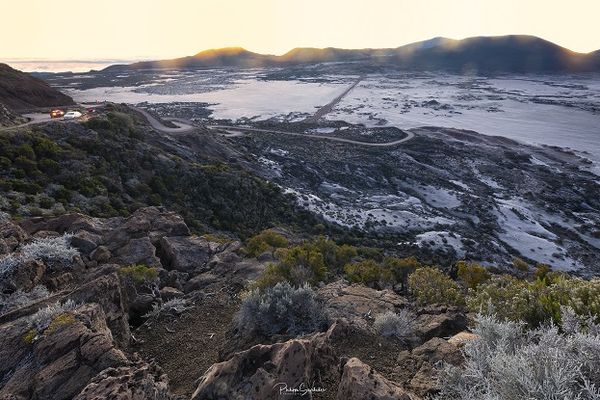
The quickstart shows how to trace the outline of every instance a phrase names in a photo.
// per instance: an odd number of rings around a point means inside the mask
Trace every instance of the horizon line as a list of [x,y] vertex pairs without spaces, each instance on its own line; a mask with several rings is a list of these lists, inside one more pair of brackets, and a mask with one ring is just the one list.
[[189,57],[206,51],[238,48],[247,51],[262,55],[271,56],[282,56],[295,49],[329,49],[352,50],[368,50],[391,49],[402,47],[407,45],[425,42],[436,39],[446,39],[458,41],[474,38],[489,38],[513,36],[524,36],[541,39],[568,50],[575,53],[584,54],[590,54],[600,50],[600,47],[587,52],[575,50],[557,43],[544,37],[531,34],[519,33],[513,33],[501,35],[486,35],[468,36],[458,39],[445,36],[434,36],[422,40],[409,42],[392,47],[383,46],[381,47],[349,47],[327,46],[323,47],[311,46],[298,46],[292,47],[285,51],[280,53],[276,52],[263,52],[235,44],[218,47],[208,47],[196,52],[182,55],[156,55],[144,56],[122,57],[113,57],[107,56],[103,57],[86,59],[80,57],[71,59],[62,57],[58,58],[12,57],[0,58],[0,62],[9,63],[39,63],[43,62],[52,63],[79,63],[83,64],[90,63],[113,63],[128,62],[155,61],[176,58]]

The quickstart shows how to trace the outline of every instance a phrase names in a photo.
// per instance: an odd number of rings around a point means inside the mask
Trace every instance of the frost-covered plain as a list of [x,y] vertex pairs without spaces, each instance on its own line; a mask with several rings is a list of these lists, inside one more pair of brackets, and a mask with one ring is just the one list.
[[483,134],[502,136],[534,144],[554,145],[589,152],[595,161],[600,161],[600,76],[512,76],[492,79],[466,76],[425,74],[420,76],[408,75],[384,75],[369,76],[365,79],[328,114],[327,118],[355,123],[363,123],[369,126],[390,125],[405,129],[423,126],[439,126],[473,130]]
[[[491,78],[442,74],[372,74],[368,75],[325,116],[330,120],[339,120],[371,126],[393,126],[403,129],[425,126],[439,126],[473,130],[483,134],[503,136],[529,143],[552,145],[588,152],[591,159],[600,163],[600,76],[581,75],[541,76],[508,76]],[[232,71],[228,70],[206,70],[202,71],[171,71],[159,74],[137,85],[123,86],[121,80],[128,82],[128,75],[118,75],[100,87],[81,89],[80,83],[90,79],[73,79],[61,84],[77,101],[90,102],[106,100],[136,104],[144,102],[155,103],[184,102],[208,103],[214,119],[243,120],[264,120],[272,118],[290,121],[302,119],[335,98],[357,79],[355,75],[330,76],[326,75],[311,78],[276,80],[264,79],[269,70]]]

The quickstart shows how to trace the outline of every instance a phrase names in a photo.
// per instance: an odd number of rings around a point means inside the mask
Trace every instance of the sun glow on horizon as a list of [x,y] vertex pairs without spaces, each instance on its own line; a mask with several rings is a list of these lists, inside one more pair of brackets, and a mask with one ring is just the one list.
[[204,49],[239,46],[255,52],[280,55],[295,47],[377,48],[393,47],[439,36],[457,39],[473,36],[490,36],[510,34],[524,34],[538,36],[578,52],[587,52],[600,49],[600,25],[595,21],[600,12],[600,2],[593,0],[574,0],[568,3],[537,0],[482,1],[478,0],[431,0],[418,3],[404,0],[374,0],[367,2],[360,0],[284,0],[259,0],[255,1],[233,0],[132,0],[124,1],[56,0],[50,6],[45,0],[23,0],[4,5],[0,35],[6,39],[0,49],[0,60],[15,59],[40,60],[86,60],[109,59],[131,60],[169,58],[192,55]]

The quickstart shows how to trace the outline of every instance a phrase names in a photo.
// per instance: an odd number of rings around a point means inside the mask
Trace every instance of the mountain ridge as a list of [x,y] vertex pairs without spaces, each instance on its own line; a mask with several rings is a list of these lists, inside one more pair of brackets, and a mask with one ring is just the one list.
[[267,67],[279,67],[330,62],[365,62],[374,66],[384,66],[410,70],[443,70],[468,72],[600,72],[600,50],[587,53],[578,53],[536,36],[520,35],[507,35],[505,36],[479,36],[459,40],[439,37],[394,48],[366,49],[346,49],[331,47],[321,48],[303,47],[295,48],[279,56],[256,53],[240,47],[232,47],[206,50],[191,56],[167,60],[149,61],[107,67],[104,71],[121,70],[154,69],[195,69],[225,67],[244,68]]

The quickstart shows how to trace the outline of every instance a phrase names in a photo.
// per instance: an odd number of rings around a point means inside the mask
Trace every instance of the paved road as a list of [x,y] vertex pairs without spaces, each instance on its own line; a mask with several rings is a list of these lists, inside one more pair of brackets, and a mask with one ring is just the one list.
[[366,142],[332,136],[318,135],[309,135],[300,133],[256,128],[224,125],[211,125],[213,126],[206,126],[211,129],[219,129],[229,131],[235,131],[258,132],[280,134],[295,136],[300,136],[307,139],[327,140],[371,147],[389,147],[398,145],[408,141],[414,137],[414,133],[410,131],[404,131],[408,135],[404,138],[390,142],[375,143],[371,142]]
[[25,123],[17,125],[10,126],[4,127],[0,127],[0,131],[4,131],[12,129],[17,129],[25,126],[43,123],[51,121],[50,115],[47,113],[36,113],[34,114],[24,114],[23,116],[29,119],[29,121]]
[[181,119],[175,118],[164,118],[167,120],[178,126],[177,128],[168,127],[164,125],[149,113],[143,109],[137,107],[131,106],[134,109],[143,115],[154,129],[161,132],[166,133],[181,133],[193,131],[195,128],[190,121],[186,121]]
[[312,116],[307,118],[304,122],[311,123],[317,122],[320,119],[325,115],[332,111],[335,106],[353,89],[358,85],[358,84],[364,77],[362,74],[354,83],[338,96],[331,101],[331,102],[326,105],[322,107]]

